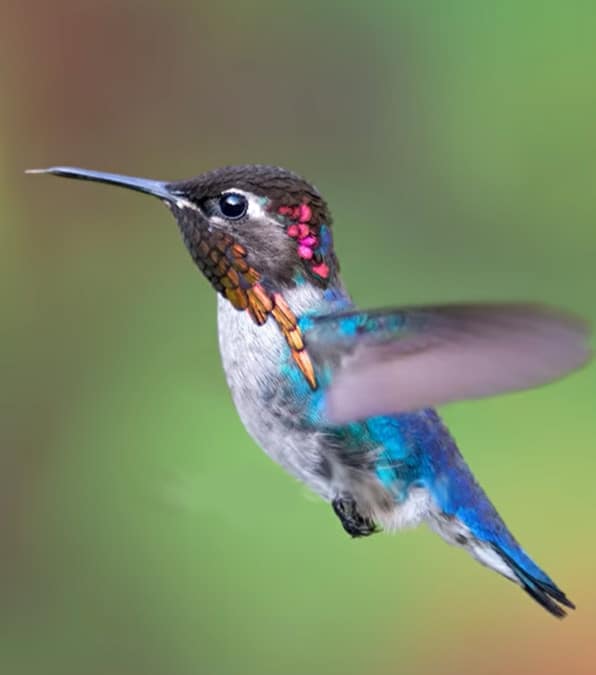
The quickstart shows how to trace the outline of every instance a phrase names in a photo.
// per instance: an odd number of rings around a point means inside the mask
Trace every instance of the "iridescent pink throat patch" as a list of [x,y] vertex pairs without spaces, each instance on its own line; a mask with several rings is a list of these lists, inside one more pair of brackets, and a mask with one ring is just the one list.
[[309,266],[312,272],[323,279],[327,279],[329,275],[329,268],[327,264],[321,260],[316,250],[319,245],[319,239],[315,228],[311,226],[312,212],[311,208],[306,204],[303,203],[298,206],[293,207],[287,206],[281,206],[278,210],[279,214],[294,221],[287,229],[288,235],[297,240],[299,257],[306,261],[309,261]]

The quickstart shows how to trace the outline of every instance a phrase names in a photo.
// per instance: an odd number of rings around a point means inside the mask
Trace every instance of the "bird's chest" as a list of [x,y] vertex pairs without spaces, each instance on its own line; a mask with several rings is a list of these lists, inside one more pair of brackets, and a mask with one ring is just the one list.
[[218,297],[218,332],[220,353],[227,380],[235,402],[239,410],[245,408],[246,404],[255,405],[260,409],[264,407],[275,388],[280,386],[283,377],[282,373],[287,357],[288,348],[275,322],[269,319],[263,326],[257,326],[247,313],[237,311],[224,299]]
[[309,422],[309,412],[312,408],[314,395],[303,375],[294,363],[288,346],[277,324],[271,318],[263,326],[257,326],[246,312],[239,312],[223,299],[218,297],[218,328],[220,352],[227,381],[236,407],[243,423],[250,434],[266,453],[296,476],[312,485],[313,476],[320,467],[322,444],[322,433]]

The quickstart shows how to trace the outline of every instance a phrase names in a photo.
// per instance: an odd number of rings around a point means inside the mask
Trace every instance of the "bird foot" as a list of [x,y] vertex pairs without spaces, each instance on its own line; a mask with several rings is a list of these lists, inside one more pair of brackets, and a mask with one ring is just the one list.
[[375,523],[370,519],[363,516],[358,512],[355,500],[350,497],[336,497],[332,502],[332,506],[336,515],[338,516],[345,531],[354,538],[368,536],[375,533],[377,530]]

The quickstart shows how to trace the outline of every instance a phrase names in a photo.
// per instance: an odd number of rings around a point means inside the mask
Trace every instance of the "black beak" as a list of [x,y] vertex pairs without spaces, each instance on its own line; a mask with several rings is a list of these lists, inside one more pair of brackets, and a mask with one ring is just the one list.
[[100,182],[118,186],[142,192],[170,202],[180,199],[180,195],[175,194],[169,190],[167,182],[96,171],[73,167],[52,167],[44,169],[37,169],[27,170],[26,173],[33,174],[50,174],[63,177]]

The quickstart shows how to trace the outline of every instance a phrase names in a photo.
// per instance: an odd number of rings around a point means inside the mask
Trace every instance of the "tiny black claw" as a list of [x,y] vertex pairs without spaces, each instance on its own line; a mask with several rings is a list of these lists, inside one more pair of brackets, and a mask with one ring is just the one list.
[[350,497],[342,496],[344,497],[336,497],[332,502],[332,506],[336,514],[340,520],[344,530],[354,538],[360,537],[369,536],[377,531],[377,527],[371,519],[364,517],[358,512],[355,500]]

